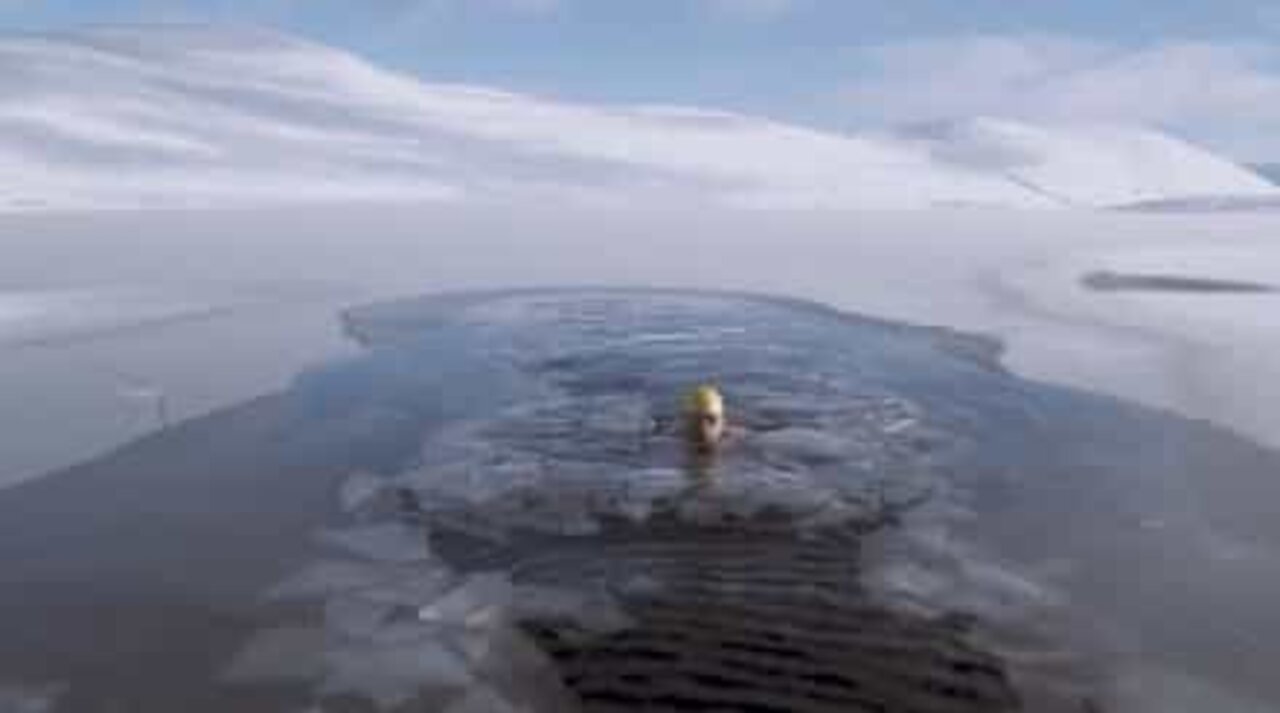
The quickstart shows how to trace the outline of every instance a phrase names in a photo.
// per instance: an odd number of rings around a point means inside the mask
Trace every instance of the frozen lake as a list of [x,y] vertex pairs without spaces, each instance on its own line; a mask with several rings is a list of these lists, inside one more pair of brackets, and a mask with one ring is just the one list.
[[[29,481],[0,495],[0,519],[6,524],[4,608],[14,634],[0,661],[0,697],[57,698],[74,710],[107,710],[109,700],[139,710],[272,710],[305,704],[325,680],[314,663],[282,682],[263,675],[260,655],[248,686],[210,685],[260,637],[287,626],[269,652],[318,651],[315,610],[325,599],[263,603],[260,596],[300,566],[333,553],[315,534],[344,522],[339,502],[358,469],[402,476],[429,463],[422,442],[449,436],[443,424],[486,417],[528,395],[483,373],[460,342],[390,361],[383,355],[343,361],[357,352],[335,317],[340,308],[377,299],[457,289],[554,285],[632,285],[739,290],[804,298],[865,315],[991,333],[1005,346],[1000,359],[1015,372],[1212,419],[1262,442],[1279,443],[1269,407],[1271,295],[1088,294],[1080,276],[1097,270],[1264,282],[1277,254],[1267,240],[1280,220],[1246,216],[1206,218],[964,212],[906,214],[552,213],[398,208],[213,214],[103,214],[3,218],[0,330],[0,478]],[[728,320],[675,359],[681,331],[664,326],[628,349],[649,358],[603,365],[604,391],[571,397],[617,397],[613,378],[670,371],[671,381],[640,380],[651,404],[685,378],[736,362],[716,346],[732,344],[767,362],[770,343],[804,357],[768,363],[767,393],[746,393],[745,414],[756,419],[761,400],[804,389],[776,376],[785,371],[844,374],[856,388],[821,393],[865,406],[857,389],[903,400],[956,444],[945,469],[924,474],[955,489],[900,530],[867,540],[858,567],[877,603],[911,601],[911,616],[965,609],[981,615],[967,645],[1001,661],[1002,680],[1043,700],[1088,700],[1123,711],[1268,710],[1279,700],[1266,663],[1274,657],[1267,604],[1278,592],[1272,454],[1226,432],[1104,399],[1018,380],[992,366],[991,342],[832,316],[818,308],[730,300],[728,309],[692,313],[700,324]],[[461,326],[592,353],[603,341],[555,321],[526,334],[490,309]],[[32,477],[147,435],[163,419],[175,426],[103,458],[41,480]],[[865,442],[807,436],[800,451]],[[347,669],[342,687],[359,692],[374,684]],[[764,344],[735,343],[749,317]],[[652,328],[637,308],[631,337]],[[513,446],[501,428],[490,447]],[[445,563],[460,577],[466,562]]]
[[[1119,710],[1155,710],[1207,701],[1275,700],[1268,601],[1280,594],[1280,579],[1264,564],[1274,535],[1258,497],[1272,494],[1276,456],[1218,430],[1112,401],[1019,381],[993,361],[993,343],[967,336],[839,315],[815,305],[679,292],[553,291],[422,300],[355,312],[351,332],[374,351],[307,373],[282,395],[185,423],[110,456],[7,492],[0,514],[18,536],[5,539],[5,625],[0,667],[13,679],[59,695],[69,710],[277,710],[319,697],[344,710],[340,693],[390,704],[426,694],[445,706],[472,687],[496,685],[479,669],[464,675],[446,625],[406,628],[403,613],[467,586],[478,572],[508,577],[516,598],[472,603],[477,608],[523,600],[521,586],[616,590],[607,572],[628,550],[605,544],[640,536],[671,518],[682,529],[678,548],[659,549],[626,567],[664,590],[663,611],[697,611],[681,588],[663,589],[683,562],[718,563],[714,533],[743,527],[733,540],[757,542],[750,569],[694,598],[723,598],[722,607],[758,607],[755,586],[797,607],[855,607],[850,647],[911,633],[912,642],[974,660],[984,679],[931,672],[925,659],[847,684],[876,691],[887,706],[929,697],[920,675],[961,691],[942,710],[1067,710],[1082,699]],[[662,444],[683,385],[708,376],[723,384],[745,435],[700,489],[678,452]],[[830,528],[855,534],[838,550],[834,575],[811,553],[807,572],[833,590],[819,596],[802,577],[778,595],[779,572],[795,573],[789,558],[773,565],[778,539],[808,550]],[[433,524],[416,535],[400,509],[363,508],[380,488],[412,493]],[[614,604],[638,619],[609,636],[650,632],[646,593]],[[608,670],[583,673],[587,710],[609,691]],[[567,548],[586,561],[569,570],[525,566]],[[546,670],[504,687],[542,691]],[[961,628],[929,629],[939,617],[973,617]],[[839,663],[809,654],[814,676]],[[288,577],[311,563],[321,567],[298,584]],[[866,642],[858,637],[892,620],[894,626]],[[661,669],[649,688],[676,685]],[[408,566],[422,582],[396,586]],[[742,632],[757,631],[758,619],[736,620]]]
[[287,285],[272,290],[255,287],[132,289],[102,287],[71,293],[49,290],[7,294],[0,290],[0,309],[8,308],[8,319],[0,314],[0,391],[5,397],[0,434],[0,488],[85,459],[163,426],[233,404],[246,397],[279,389],[306,362],[349,350],[332,316],[348,297],[342,290],[289,290]]

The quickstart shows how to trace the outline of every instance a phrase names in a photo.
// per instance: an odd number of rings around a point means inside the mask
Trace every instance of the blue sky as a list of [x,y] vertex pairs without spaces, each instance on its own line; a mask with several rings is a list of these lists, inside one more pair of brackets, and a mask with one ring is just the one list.
[[1280,159],[1280,99],[1280,13],[1280,3],[1231,0],[599,0],[0,0],[0,27],[43,31],[94,23],[194,20],[268,25],[355,51],[379,63],[432,79],[479,83],[588,101],[684,103],[731,109],[832,128],[849,128],[979,114],[1041,119],[1100,120],[1157,125],[1245,159]]

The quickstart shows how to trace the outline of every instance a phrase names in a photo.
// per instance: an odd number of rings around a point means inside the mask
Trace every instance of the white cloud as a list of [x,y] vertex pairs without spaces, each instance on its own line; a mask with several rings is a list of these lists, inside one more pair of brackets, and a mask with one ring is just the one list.
[[1249,43],[1170,42],[1134,48],[1059,37],[1019,36],[933,39],[884,45],[860,51],[871,71],[841,91],[844,108],[863,120],[890,123],[978,115],[1057,120],[1138,123],[1164,126],[1245,157],[1280,156],[1280,137],[1270,138],[1280,120],[1280,49]]

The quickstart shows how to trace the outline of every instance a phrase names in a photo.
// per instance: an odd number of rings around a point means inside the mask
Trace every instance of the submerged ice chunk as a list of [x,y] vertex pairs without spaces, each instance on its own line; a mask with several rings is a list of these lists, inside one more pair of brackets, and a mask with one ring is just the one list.
[[447,708],[443,713],[524,713],[530,709],[515,706],[505,698],[489,687],[481,686],[475,686],[459,699]]
[[964,563],[962,569],[965,585],[962,590],[959,605],[993,620],[1008,619],[1020,611],[1030,617],[1048,607],[1060,606],[1064,603],[1060,593],[1041,583],[1034,580],[1030,573],[1023,574],[994,562],[975,559]]
[[531,713],[574,713],[579,710],[577,698],[568,691],[550,657],[516,626],[504,624],[496,627],[486,635],[484,650],[473,652],[472,669],[479,683],[496,693],[519,710]]
[[802,519],[818,513],[837,504],[840,500],[840,494],[806,476],[769,467],[753,466],[734,473],[732,477],[717,479],[676,502],[678,517],[684,522],[708,525],[716,524],[729,520],[747,519],[765,512],[777,513],[799,524]]
[[370,563],[340,560],[333,560],[314,563],[295,575],[278,584],[268,592],[267,597],[271,599],[310,599],[373,586],[387,578],[386,571]]
[[338,633],[347,637],[360,638],[372,636],[382,627],[390,621],[397,608],[394,604],[373,600],[356,593],[331,597],[325,602],[324,611],[326,624],[330,631]]
[[397,642],[352,642],[330,649],[325,656],[329,672],[321,691],[327,694],[347,693],[367,697],[384,710],[395,708],[413,700],[425,692],[453,691],[458,694],[471,683],[472,678],[467,665],[460,655],[428,633]]
[[887,599],[920,603],[932,603],[943,593],[950,590],[954,583],[950,578],[935,570],[917,563],[908,561],[895,563],[877,568],[866,578],[875,591],[882,593]]
[[320,539],[349,553],[375,562],[396,563],[426,562],[429,558],[429,551],[424,531],[405,523],[389,522],[380,524],[340,530],[329,530],[321,532]]
[[267,595],[269,599],[290,600],[312,600],[334,596],[356,594],[370,601],[412,607],[435,596],[452,584],[454,578],[447,568],[426,563],[413,563],[405,565],[372,563],[364,561],[330,560],[315,563],[271,589]]
[[418,613],[420,621],[475,628],[486,626],[495,621],[502,610],[510,605],[515,590],[506,575],[496,573],[475,574],[436,600],[420,608]]
[[324,674],[324,660],[323,656],[326,633],[324,629],[312,627],[285,627],[259,632],[249,641],[223,673],[222,679],[232,683],[249,683],[259,681],[298,680],[317,680]]
[[[523,585],[518,588],[511,612],[517,619],[526,620],[551,619],[571,622],[589,633],[598,634],[612,633],[631,627],[635,623],[623,610],[616,600],[606,592],[598,590],[582,591],[568,588],[534,585]],[[635,577],[626,583],[635,584]]]
[[354,513],[364,509],[381,496],[387,492],[387,483],[384,478],[365,472],[357,472],[348,477],[343,483],[339,492],[339,501],[343,512]]
[[760,435],[757,439],[758,445],[769,455],[808,464],[817,464],[840,461],[848,457],[850,450],[849,439],[845,435],[808,428],[790,427]]

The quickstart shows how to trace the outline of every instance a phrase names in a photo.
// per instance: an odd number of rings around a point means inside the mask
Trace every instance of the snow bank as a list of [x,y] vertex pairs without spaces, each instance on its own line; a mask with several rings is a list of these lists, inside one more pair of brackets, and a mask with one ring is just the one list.
[[827,133],[729,113],[663,106],[592,106],[466,86],[430,84],[382,70],[346,53],[266,32],[183,27],[103,29],[44,36],[22,35],[0,39],[0,75],[6,79],[0,106],[0,209],[214,205],[339,200],[436,200],[523,195],[615,202],[653,193],[672,200],[772,207],[907,208],[944,205],[1038,207],[1181,201],[1217,196],[1280,197],[1280,191],[1255,174],[1192,146],[1154,132],[1098,128],[1048,128],[984,121],[891,135],[850,135]]

